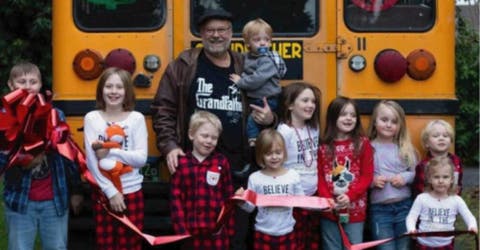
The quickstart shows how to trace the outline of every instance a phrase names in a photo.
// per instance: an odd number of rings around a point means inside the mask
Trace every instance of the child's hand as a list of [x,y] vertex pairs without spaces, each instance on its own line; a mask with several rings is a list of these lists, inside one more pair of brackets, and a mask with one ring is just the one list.
[[33,160],[27,165],[22,167],[25,169],[30,169],[39,165],[42,164],[43,161],[45,157],[45,152],[42,152],[33,158]]
[[91,146],[92,148],[95,152],[95,154],[98,160],[105,158],[108,154],[109,153],[109,149],[105,148],[103,148],[102,143],[101,141],[94,141]]
[[81,207],[84,198],[83,195],[77,194],[73,194],[70,198],[70,202],[72,210],[74,215],[78,215],[80,213],[82,206]]
[[374,187],[378,188],[383,189],[387,181],[387,178],[384,176],[378,175],[380,176],[375,176],[373,181]]
[[241,77],[237,74],[230,74],[229,78],[232,82],[237,83],[240,79]]
[[122,193],[118,192],[118,193],[113,196],[113,197],[109,199],[110,204],[110,208],[115,212],[123,212],[126,208],[126,206],[124,202],[124,198]]
[[103,143],[100,141],[96,141],[92,143],[92,149],[96,151],[97,150],[102,148],[103,147]]
[[[409,235],[411,233],[417,233],[417,230],[415,229],[411,230],[408,231]],[[417,237],[413,236],[410,237],[415,240],[417,239]]]
[[244,187],[242,187],[238,188],[235,192],[235,196],[242,196],[245,191],[243,188]]
[[339,209],[347,208],[348,207],[350,203],[350,199],[346,194],[342,194],[342,195],[337,196],[336,201],[338,210]]
[[[235,192],[235,196],[242,196],[244,194],[245,190],[244,191],[243,187],[238,188]],[[237,200],[236,204],[240,206],[244,204],[246,202],[242,200]]]
[[397,188],[403,187],[405,185],[405,181],[403,177],[400,175],[398,174],[396,175],[390,179],[390,183],[393,184],[391,185]]
[[338,205],[334,202],[336,201],[332,198],[328,198],[327,200],[330,206],[326,209],[322,210],[324,212],[330,212]]

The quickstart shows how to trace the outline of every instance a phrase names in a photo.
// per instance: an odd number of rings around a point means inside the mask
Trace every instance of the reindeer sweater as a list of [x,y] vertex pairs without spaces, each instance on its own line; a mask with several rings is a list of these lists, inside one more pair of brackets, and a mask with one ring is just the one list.
[[[368,139],[362,136],[359,153],[355,154],[354,143],[351,139],[335,141],[333,154],[329,152],[329,145],[323,144],[319,147],[318,156],[318,193],[320,197],[333,198],[338,195],[345,193],[350,198],[350,205],[348,210],[350,223],[361,222],[365,220],[367,207],[367,191],[373,179],[373,153],[372,148]],[[330,220],[338,220],[333,212],[327,212],[322,215]]]

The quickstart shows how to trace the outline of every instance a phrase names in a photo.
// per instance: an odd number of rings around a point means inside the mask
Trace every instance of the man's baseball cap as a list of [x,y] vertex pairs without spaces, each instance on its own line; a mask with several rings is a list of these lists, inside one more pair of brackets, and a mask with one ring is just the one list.
[[213,19],[224,20],[230,21],[231,22],[233,21],[233,17],[231,13],[222,9],[206,9],[203,15],[201,15],[197,22],[197,27],[200,29],[204,24]]

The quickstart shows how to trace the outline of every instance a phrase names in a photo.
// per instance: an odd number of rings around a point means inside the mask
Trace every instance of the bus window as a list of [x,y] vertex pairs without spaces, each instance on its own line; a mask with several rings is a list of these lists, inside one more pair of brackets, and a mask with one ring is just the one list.
[[252,0],[235,1],[229,0],[191,0],[191,29],[193,34],[199,35],[199,31],[195,24],[199,17],[203,14],[205,9],[223,9],[229,11],[234,16],[233,29],[235,36],[240,36],[244,25],[249,21],[259,17],[263,19],[271,25],[274,32],[274,36],[284,36],[309,37],[314,35],[318,30],[319,25],[318,4],[318,0],[262,0],[264,1]]
[[378,1],[356,0],[344,0],[344,21],[348,28],[357,32],[390,32],[394,31],[401,32],[423,32],[428,30],[433,26],[435,19],[435,0],[388,0]]
[[147,31],[159,29],[164,23],[166,19],[166,5],[165,0],[74,0],[74,22],[79,29],[87,32],[110,31]]

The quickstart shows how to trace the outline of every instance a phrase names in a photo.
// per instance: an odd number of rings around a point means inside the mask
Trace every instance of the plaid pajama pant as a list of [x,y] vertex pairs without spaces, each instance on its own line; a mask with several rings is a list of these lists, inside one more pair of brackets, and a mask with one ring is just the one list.
[[312,250],[316,250],[320,248],[320,215],[317,213],[303,209],[298,208],[294,208],[293,215],[296,221],[294,228],[295,237],[297,241],[297,245],[298,249]]
[[299,249],[297,246],[297,241],[295,238],[295,233],[293,232],[280,236],[272,236],[262,233],[258,231],[255,231],[254,236],[254,250],[295,250]]
[[[122,249],[135,250],[141,250],[142,246],[142,238],[135,233],[129,228],[120,222],[119,222],[105,211],[101,203],[95,202],[94,206],[94,210],[96,226],[96,248],[103,250],[118,250]],[[124,201],[127,208],[125,214],[133,224],[143,231],[144,215],[144,202],[143,193],[141,190],[136,192],[128,194],[124,194]],[[100,200],[99,194],[92,192],[92,200],[96,201]]]

